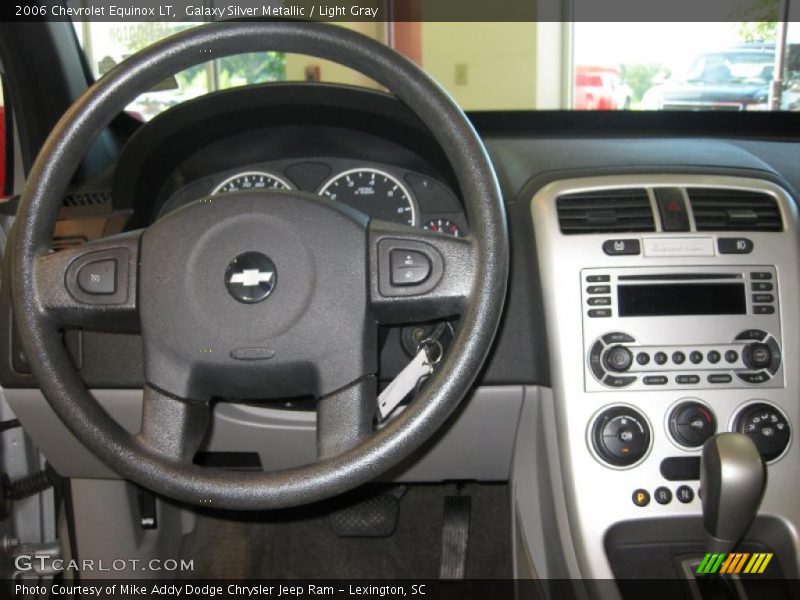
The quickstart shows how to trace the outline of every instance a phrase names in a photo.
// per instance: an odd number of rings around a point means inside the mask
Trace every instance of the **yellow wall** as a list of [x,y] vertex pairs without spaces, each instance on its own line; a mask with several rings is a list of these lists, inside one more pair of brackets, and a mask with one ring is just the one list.
[[[423,62],[425,70],[441,83],[455,98],[464,110],[514,109],[533,109],[535,104],[536,23],[448,23],[426,22],[423,26]],[[456,83],[457,71],[464,72],[464,66],[458,65],[466,65],[466,83]]]
[[[536,76],[536,23],[454,23],[424,22],[422,26],[422,53],[424,69],[449,91],[464,110],[500,110],[531,109],[535,108]],[[306,65],[320,65],[322,81],[351,84],[374,88],[379,86],[369,79],[353,71],[332,63],[301,55],[287,55],[286,68],[287,80],[303,80]],[[357,22],[339,24],[382,41],[386,40],[386,27],[384,23]]]
[[[374,88],[379,87],[374,81],[352,70],[334,63],[303,55],[293,54],[286,54],[286,75],[288,81],[300,81],[305,80],[305,66],[317,65],[321,67],[321,78],[322,82],[342,83]],[[348,23],[337,23],[343,27],[357,31],[385,43],[386,35],[386,24],[376,22],[346,22]]]

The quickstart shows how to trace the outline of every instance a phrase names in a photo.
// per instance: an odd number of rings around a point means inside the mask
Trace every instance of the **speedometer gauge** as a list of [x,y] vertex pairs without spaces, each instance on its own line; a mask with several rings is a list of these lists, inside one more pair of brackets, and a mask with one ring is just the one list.
[[253,172],[246,172],[238,173],[226,179],[221,183],[212,191],[212,195],[227,193],[237,191],[244,191],[270,189],[292,189],[291,185],[281,178],[268,172],[251,171]]
[[374,218],[414,226],[417,222],[417,211],[412,197],[400,181],[384,171],[370,168],[360,168],[343,172],[330,179],[319,191],[320,195],[346,204]]

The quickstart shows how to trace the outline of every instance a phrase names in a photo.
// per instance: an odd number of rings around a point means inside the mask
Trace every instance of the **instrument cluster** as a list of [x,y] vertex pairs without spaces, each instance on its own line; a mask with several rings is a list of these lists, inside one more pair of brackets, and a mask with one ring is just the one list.
[[345,159],[318,159],[263,163],[222,172],[191,183],[175,192],[161,207],[156,216],[160,217],[184,205],[208,196],[220,196],[241,191],[280,189],[294,189],[310,192],[331,200],[341,202],[374,218],[419,228],[459,238],[467,233],[467,223],[461,204],[449,187],[430,176],[382,164],[366,164],[361,161],[356,164]]

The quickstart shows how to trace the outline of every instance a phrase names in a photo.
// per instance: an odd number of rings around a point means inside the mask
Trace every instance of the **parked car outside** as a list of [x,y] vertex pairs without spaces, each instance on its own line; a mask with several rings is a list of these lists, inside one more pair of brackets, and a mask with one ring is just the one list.
[[632,93],[630,87],[622,83],[620,70],[614,68],[593,66],[580,66],[576,68],[574,92],[574,108],[580,110],[608,110],[629,109],[631,105],[631,99]]
[[643,98],[643,108],[651,110],[728,110],[733,111],[756,110],[768,110],[769,88],[774,75],[775,45],[766,43],[740,45],[729,49],[699,54],[691,62],[691,66],[685,74],[672,77],[647,91]]

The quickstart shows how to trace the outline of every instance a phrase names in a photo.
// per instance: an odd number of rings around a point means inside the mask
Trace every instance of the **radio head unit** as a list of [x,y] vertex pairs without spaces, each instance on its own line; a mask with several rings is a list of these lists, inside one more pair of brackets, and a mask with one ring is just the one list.
[[782,387],[780,318],[776,270],[773,266],[587,269],[581,272],[586,391],[607,391],[611,389],[694,389],[736,387]]

